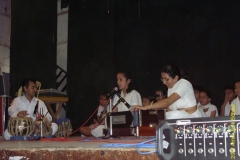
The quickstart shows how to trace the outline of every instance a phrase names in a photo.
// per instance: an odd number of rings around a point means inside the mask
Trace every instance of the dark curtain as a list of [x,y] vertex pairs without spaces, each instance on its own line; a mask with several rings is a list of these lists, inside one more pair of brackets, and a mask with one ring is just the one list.
[[153,95],[155,90],[162,88],[166,89],[160,80],[160,69],[163,65],[170,64],[175,64],[179,66],[185,74],[186,78],[194,84],[201,85],[212,93],[212,103],[217,106],[219,110],[224,97],[224,87],[229,84],[234,84],[234,81],[240,77],[239,69],[240,65],[238,61],[240,48],[239,41],[240,34],[239,25],[239,2],[226,0],[221,2],[209,1],[194,1],[190,0],[184,1],[129,0],[114,1],[97,0],[92,0],[84,1],[78,0],[69,2],[68,76],[68,94],[70,98],[68,103],[69,109],[68,115],[73,122],[75,128],[79,127],[93,112],[98,104],[98,96],[101,91],[113,89],[116,78],[116,71],[125,68],[129,70],[133,73],[139,92],[143,95]]
[[55,83],[56,75],[56,44],[57,22],[57,0],[19,0],[11,0],[11,31],[10,66],[10,70],[11,96],[14,97],[18,89],[21,85],[22,80],[26,77],[31,77],[35,78],[42,83],[42,88],[53,88]]

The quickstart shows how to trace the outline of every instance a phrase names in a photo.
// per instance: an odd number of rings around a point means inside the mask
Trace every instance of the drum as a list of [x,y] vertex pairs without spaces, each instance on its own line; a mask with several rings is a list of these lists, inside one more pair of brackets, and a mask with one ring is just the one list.
[[[50,122],[44,117],[43,116],[42,125],[42,134],[43,138],[45,136],[50,136],[52,135],[52,131],[51,122]],[[41,136],[41,121],[39,120],[35,121],[34,122],[34,129],[35,135]]]
[[8,123],[8,132],[13,136],[28,136],[32,133],[33,129],[33,125],[32,118],[28,117],[21,118],[19,117],[11,117]]
[[67,118],[60,118],[62,119],[57,119],[56,122],[58,125],[58,131],[55,135],[58,137],[65,137],[71,134],[72,132],[72,128],[71,121]]

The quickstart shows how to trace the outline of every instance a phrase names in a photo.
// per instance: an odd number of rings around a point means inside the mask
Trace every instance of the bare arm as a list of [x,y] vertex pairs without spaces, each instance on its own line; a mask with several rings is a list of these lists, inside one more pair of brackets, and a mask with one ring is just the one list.
[[133,106],[133,109],[131,110],[137,110],[142,109],[140,110],[155,109],[165,109],[167,108],[176,101],[181,98],[177,93],[174,93],[167,98],[159,101],[153,104],[151,108],[151,105],[143,106],[144,107],[140,106]]
[[221,107],[221,111],[220,116],[224,116],[225,112],[225,108],[226,104],[230,101],[228,99],[227,101],[226,97]]
[[216,110],[215,110],[211,112],[210,117],[215,117],[216,115]]

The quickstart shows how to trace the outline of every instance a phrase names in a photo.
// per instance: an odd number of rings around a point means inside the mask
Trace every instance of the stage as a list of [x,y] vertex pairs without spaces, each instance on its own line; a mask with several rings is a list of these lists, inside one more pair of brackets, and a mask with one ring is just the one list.
[[[73,136],[68,138],[43,138],[39,140],[23,140],[5,141],[1,136],[0,143],[0,156],[2,160],[57,160],[104,160],[128,160],[126,159],[139,160],[141,159],[146,160],[152,160],[159,159],[156,152],[149,154],[140,154],[135,147],[106,148],[100,145],[110,144],[136,144],[150,140],[156,138],[152,136],[132,137],[122,137],[107,139],[88,137]],[[154,150],[156,148],[140,148],[139,150],[143,152],[149,152]]]

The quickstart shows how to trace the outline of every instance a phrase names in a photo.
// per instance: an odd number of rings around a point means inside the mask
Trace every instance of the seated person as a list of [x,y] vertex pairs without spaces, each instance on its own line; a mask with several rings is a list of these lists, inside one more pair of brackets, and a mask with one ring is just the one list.
[[239,80],[235,82],[235,87],[234,89],[236,97],[232,102],[231,104],[231,108],[230,115],[240,115],[240,80]]
[[155,95],[153,100],[155,101],[153,102],[156,102],[165,98],[166,98],[166,95],[164,90],[160,89],[155,91]]
[[224,102],[223,103],[221,107],[221,114],[219,115],[224,116],[229,116],[230,114],[231,107],[231,103],[236,96],[235,97],[234,87],[229,85],[230,86],[226,86],[224,90],[225,94]]
[[97,120],[94,120],[94,124],[92,124],[89,126],[85,126],[80,128],[80,130],[79,130],[82,135],[83,136],[91,137],[89,136],[99,137],[103,136],[103,129],[108,127],[105,124],[105,117],[107,113],[109,110],[109,100],[106,95],[107,94],[101,94],[99,98],[99,104],[97,116]]
[[204,90],[200,92],[200,106],[198,106],[199,109],[203,116],[204,117],[217,117],[218,115],[218,111],[216,106],[211,104],[210,101],[211,103],[211,93],[209,91],[205,90]]
[[[122,71],[117,73],[117,83],[119,90],[120,93],[117,93],[127,102],[126,103],[123,103],[122,102],[118,104],[116,108],[112,111],[118,112],[127,111],[131,110],[132,107],[137,105],[141,105],[142,107],[142,100],[140,95],[138,91],[135,90],[135,86],[133,80],[133,79],[130,73],[126,71]],[[113,104],[116,105],[119,100],[119,97],[117,96],[115,96],[113,100]],[[125,104],[127,103],[129,106],[127,107],[127,105]],[[131,108],[127,108],[129,107]]]
[[194,93],[197,105],[198,106],[200,106],[200,92],[204,90],[203,87],[202,87],[199,85],[193,85]]
[[[35,97],[35,96],[37,89],[36,84],[36,80],[35,80],[31,78],[25,78],[22,83],[22,87],[24,94],[23,96],[16,97],[11,105],[8,109],[9,116],[12,117],[18,117],[22,118],[27,117],[31,117],[33,121],[33,122],[37,120],[36,114],[34,114],[35,109],[37,102],[38,104],[37,112],[39,113],[43,112],[42,114],[43,114],[50,124],[51,120],[52,122],[52,117],[49,113],[46,106],[43,101]],[[58,129],[58,125],[55,123],[51,123],[52,133],[53,136],[57,131]],[[8,131],[7,128],[4,133],[4,137],[6,140],[10,140],[11,135],[12,136]]]
[[147,105],[150,104],[152,97],[150,96],[143,96],[142,99],[142,103],[143,105]]
[[168,94],[167,98],[161,100],[142,107],[143,106],[134,106],[132,110],[138,110],[163,109],[167,109],[168,107],[168,112],[166,112],[166,119],[172,119],[189,118],[202,117],[202,116],[198,109],[196,105],[196,101],[194,95],[193,88],[191,83],[185,79],[182,78],[182,75],[178,66],[174,65],[165,65],[161,71],[161,79],[163,83],[167,86],[168,90],[167,94]]

